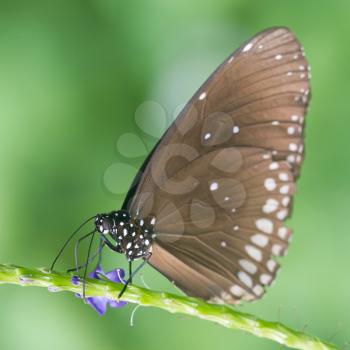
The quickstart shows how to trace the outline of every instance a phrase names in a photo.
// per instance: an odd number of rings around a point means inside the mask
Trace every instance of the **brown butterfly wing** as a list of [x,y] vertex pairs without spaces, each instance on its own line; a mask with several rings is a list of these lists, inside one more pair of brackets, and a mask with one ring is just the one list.
[[150,264],[162,273],[188,294],[217,302],[235,303],[242,299],[251,300],[260,297],[274,278],[279,265],[271,258],[285,253],[291,232],[283,226],[283,222],[290,212],[291,200],[303,158],[303,132],[304,118],[309,98],[309,80],[308,65],[301,47],[292,32],[285,28],[274,28],[262,32],[244,44],[218,68],[194,96],[162,138],[145,165],[128,206],[133,215],[144,217],[150,214],[156,215],[156,238],[152,245],[153,253]]

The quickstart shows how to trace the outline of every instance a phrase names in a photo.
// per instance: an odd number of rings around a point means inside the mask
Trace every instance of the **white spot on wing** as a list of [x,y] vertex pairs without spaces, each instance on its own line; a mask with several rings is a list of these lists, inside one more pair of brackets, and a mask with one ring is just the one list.
[[253,44],[252,43],[248,43],[243,49],[242,51],[245,52],[249,51],[253,46]]
[[288,235],[288,231],[286,227],[280,227],[278,230],[278,235],[281,239],[285,240],[286,239]]
[[270,272],[274,272],[275,268],[276,270],[277,264],[274,260],[271,259],[267,261],[267,267]]
[[288,185],[283,185],[282,187],[281,185],[280,192],[282,194],[288,194],[289,192],[290,186]]
[[255,287],[254,285],[253,291],[255,295],[260,296],[264,293],[264,288],[260,285],[256,285]]
[[234,285],[230,287],[230,292],[235,296],[240,297],[245,293],[244,288],[243,290],[240,286],[236,285]]
[[277,256],[280,256],[282,254],[283,248],[282,246],[278,244],[274,244],[272,247],[272,253]]
[[262,260],[262,253],[259,249],[255,247],[250,245],[246,245],[245,248],[245,249],[249,256],[250,256],[255,260],[259,262]]
[[273,212],[277,210],[279,204],[278,201],[273,198],[268,198],[264,206],[263,207],[263,212],[268,214]]
[[199,99],[200,100],[201,100],[205,99],[207,94],[205,93],[207,92],[204,92],[200,94]]
[[269,238],[266,236],[262,234],[256,234],[251,237],[251,241],[255,244],[260,247],[264,247],[268,244]]
[[228,295],[228,293],[224,291],[225,292],[221,292],[221,298],[225,300],[231,300],[231,297],[229,293]]
[[296,159],[295,155],[292,154],[287,156],[287,161],[291,163],[294,163]]
[[239,133],[240,129],[238,126],[234,126],[232,130],[233,133],[235,134]]
[[287,209],[283,209],[279,211],[276,216],[279,220],[283,220],[287,217],[288,213]]
[[283,198],[282,201],[282,205],[286,207],[289,205],[290,201],[290,197],[287,196]]
[[238,276],[241,282],[247,286],[251,288],[252,286],[252,280],[250,276],[246,273],[242,271],[239,271],[238,274]]
[[256,227],[260,230],[265,233],[270,234],[273,232],[273,223],[271,220],[263,218],[256,220]]
[[296,152],[298,148],[297,144],[293,143],[290,143],[289,146],[289,150],[295,152]]
[[217,182],[213,182],[212,184],[211,182],[210,189],[212,191],[214,191],[218,189],[218,183]]
[[252,262],[248,260],[244,259],[240,259],[239,262],[240,266],[249,273],[251,274],[255,274],[257,270],[257,266]]
[[275,170],[279,168],[279,164],[276,162],[274,162],[270,164],[269,169],[271,170]]
[[266,180],[265,178],[264,184],[265,188],[269,191],[273,191],[276,187],[277,186],[275,180],[272,178],[267,178]]
[[293,126],[289,126],[287,130],[287,132],[289,135],[293,135],[295,132],[295,128]]
[[263,274],[260,276],[260,280],[263,285],[265,285],[269,284],[270,280],[271,282],[272,276],[267,274]]
[[[210,302],[216,304],[225,304],[225,301],[216,296],[215,297],[211,297],[209,301]],[[171,282],[174,284],[174,281]]]
[[279,172],[279,176],[278,174],[280,180],[283,181],[288,181],[289,177],[288,173],[282,172],[280,174]]

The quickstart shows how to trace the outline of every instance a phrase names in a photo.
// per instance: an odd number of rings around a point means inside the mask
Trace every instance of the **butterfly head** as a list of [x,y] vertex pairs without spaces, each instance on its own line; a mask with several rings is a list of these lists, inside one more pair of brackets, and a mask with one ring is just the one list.
[[110,233],[111,233],[114,223],[112,218],[107,214],[98,214],[95,219],[95,224],[96,230],[102,234],[106,235]]

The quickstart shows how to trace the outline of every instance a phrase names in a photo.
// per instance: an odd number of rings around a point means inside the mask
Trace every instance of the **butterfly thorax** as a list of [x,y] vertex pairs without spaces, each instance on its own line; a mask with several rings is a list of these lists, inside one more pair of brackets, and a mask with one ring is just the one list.
[[137,218],[132,218],[128,212],[124,210],[117,211],[113,211],[108,214],[98,214],[95,219],[96,230],[106,237],[106,239],[110,238],[114,246],[113,250],[125,254],[128,260],[134,260],[147,256],[151,250],[151,244],[154,237],[154,233],[155,217],[149,216],[143,219]]

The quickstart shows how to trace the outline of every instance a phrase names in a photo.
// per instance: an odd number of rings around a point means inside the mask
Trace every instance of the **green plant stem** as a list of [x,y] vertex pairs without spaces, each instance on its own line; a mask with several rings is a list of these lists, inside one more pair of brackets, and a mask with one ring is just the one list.
[[[123,296],[123,300],[145,306],[150,306],[159,308],[174,313],[179,313],[188,315],[211,321],[231,329],[241,330],[257,336],[269,339],[294,349],[320,350],[339,349],[333,345],[324,342],[317,338],[298,331],[293,330],[280,323],[266,321],[249,314],[238,311],[234,308],[222,305],[216,305],[207,303],[199,299],[174,295],[167,293],[153,291],[134,286],[129,287]],[[50,272],[46,269],[33,269],[7,264],[0,264],[0,284],[14,284],[24,286],[31,286],[44,287],[56,292],[63,291],[68,291],[78,293],[82,293],[82,288],[81,284],[76,286],[71,283],[72,274],[54,272]],[[117,297],[123,285],[102,280],[86,279],[86,296],[104,296],[118,301]]]

